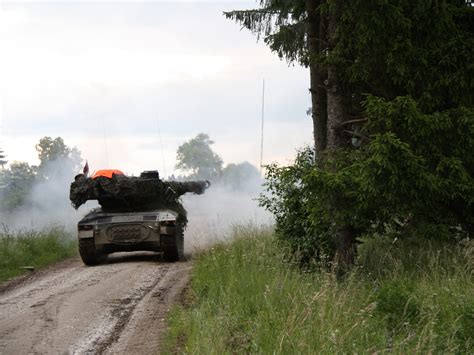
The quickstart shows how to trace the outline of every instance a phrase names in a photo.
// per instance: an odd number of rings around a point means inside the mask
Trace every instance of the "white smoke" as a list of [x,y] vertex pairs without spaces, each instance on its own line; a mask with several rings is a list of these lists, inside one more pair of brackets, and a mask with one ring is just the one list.
[[[185,249],[187,254],[196,249],[205,248],[219,241],[226,240],[229,236],[233,225],[251,223],[255,225],[264,225],[271,224],[273,220],[271,214],[259,207],[256,199],[262,189],[261,180],[252,179],[241,183],[238,188],[224,185],[213,185],[202,195],[187,194],[182,197],[183,204],[188,213],[188,224],[185,233]],[[99,206],[97,201],[89,201],[77,211],[71,205],[69,198],[69,189],[74,177],[70,169],[66,169],[67,163],[61,159],[49,163],[43,173],[49,178],[45,179],[38,179],[26,199],[26,203],[11,213],[2,215],[0,221],[10,230],[39,230],[55,226],[62,227],[75,234],[77,222],[93,208]]]
[[205,248],[217,242],[224,241],[230,237],[232,226],[240,224],[267,225],[271,224],[273,220],[272,216],[269,212],[258,206],[256,199],[262,189],[261,181],[250,181],[247,183],[243,183],[241,188],[236,190],[222,185],[212,186],[202,195],[186,195],[182,198],[184,206],[188,212],[188,225],[184,234],[185,238],[185,252],[189,253],[197,249]]
[[74,232],[78,221],[92,208],[98,206],[97,201],[90,201],[78,211],[73,208],[69,199],[69,188],[74,176],[70,168],[70,161],[67,159],[58,159],[47,163],[41,173],[47,178],[37,178],[23,205],[17,208],[13,212],[1,214],[0,222],[10,230],[39,230],[54,226],[61,227],[70,232]]

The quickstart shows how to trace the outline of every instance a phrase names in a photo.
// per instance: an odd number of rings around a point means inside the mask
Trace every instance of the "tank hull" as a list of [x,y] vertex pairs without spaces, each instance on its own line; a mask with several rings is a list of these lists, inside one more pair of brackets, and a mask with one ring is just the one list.
[[88,265],[94,265],[99,263],[103,260],[105,255],[116,252],[145,251],[163,252],[165,260],[176,261],[183,257],[183,237],[184,223],[179,221],[178,215],[175,211],[163,209],[143,212],[115,213],[105,212],[100,209],[95,209],[88,213],[78,224],[79,251],[84,263]]

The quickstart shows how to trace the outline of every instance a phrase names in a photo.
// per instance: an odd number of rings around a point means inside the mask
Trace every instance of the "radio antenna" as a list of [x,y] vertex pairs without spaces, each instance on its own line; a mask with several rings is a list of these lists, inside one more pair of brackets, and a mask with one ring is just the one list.
[[162,160],[164,176],[167,176],[166,169],[164,152],[162,139],[160,126],[158,117],[156,121],[157,123],[157,128],[158,134],[161,150]]
[[265,79],[263,79],[262,91],[262,95],[261,114],[261,137],[260,156],[260,173],[262,173],[263,163],[263,154],[264,134],[264,115],[265,95]]
[[103,135],[104,141],[105,154],[106,162],[106,168],[109,168],[108,155],[107,138],[106,132],[105,119],[104,115],[100,116],[102,117]]

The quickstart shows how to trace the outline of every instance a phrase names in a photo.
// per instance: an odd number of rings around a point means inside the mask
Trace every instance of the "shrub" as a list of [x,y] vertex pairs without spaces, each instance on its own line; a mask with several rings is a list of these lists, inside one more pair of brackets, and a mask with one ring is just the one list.
[[376,306],[375,310],[386,320],[389,330],[394,330],[406,326],[413,325],[417,320],[420,313],[419,305],[413,295],[414,293],[414,287],[406,280],[396,280],[383,285],[376,295]]
[[358,131],[364,142],[358,149],[336,151],[314,159],[311,148],[304,148],[298,154],[293,166],[279,167],[274,164],[269,166],[267,172],[267,194],[261,195],[259,203],[275,215],[277,236],[284,241],[306,262],[313,258],[333,254],[334,226],[343,223],[351,225],[359,237],[388,235],[394,237],[420,236],[431,239],[460,239],[474,234],[474,140],[474,110],[463,108],[429,114],[423,114],[411,98],[401,97],[389,102],[375,97],[368,97],[364,104],[368,123]]

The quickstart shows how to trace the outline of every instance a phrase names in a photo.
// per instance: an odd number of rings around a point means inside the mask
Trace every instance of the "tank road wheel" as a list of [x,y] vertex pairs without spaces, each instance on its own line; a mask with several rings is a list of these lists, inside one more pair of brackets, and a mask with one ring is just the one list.
[[184,240],[183,231],[182,227],[177,227],[176,235],[172,236],[164,235],[162,238],[163,256],[165,261],[172,262],[178,261],[183,259],[184,253]]
[[84,239],[79,239],[79,253],[84,264],[89,266],[98,265],[102,259],[102,255],[96,250],[93,238],[88,238]]

